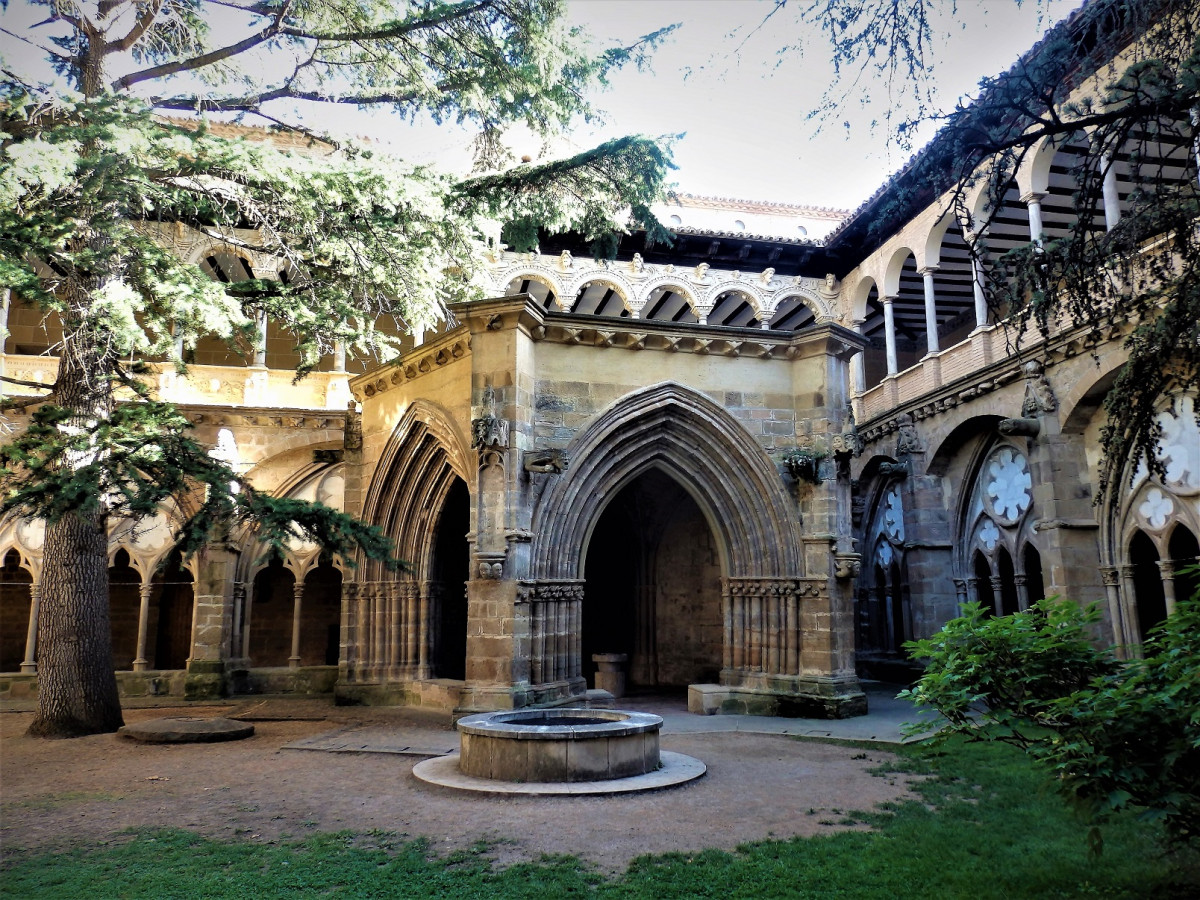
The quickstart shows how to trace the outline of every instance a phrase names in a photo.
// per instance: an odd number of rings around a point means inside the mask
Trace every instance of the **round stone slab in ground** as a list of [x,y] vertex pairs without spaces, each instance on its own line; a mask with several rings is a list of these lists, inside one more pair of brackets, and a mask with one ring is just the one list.
[[434,785],[468,791],[498,794],[514,794],[539,796],[558,795],[607,795],[663,789],[686,783],[706,773],[706,766],[702,761],[680,753],[660,751],[661,767],[653,772],[629,777],[587,782],[514,782],[480,778],[466,775],[459,770],[459,756],[457,752],[422,761],[413,767],[413,775],[420,780]]
[[207,743],[237,740],[252,736],[255,730],[252,724],[225,718],[165,717],[123,726],[118,730],[118,734],[138,741],[156,743]]

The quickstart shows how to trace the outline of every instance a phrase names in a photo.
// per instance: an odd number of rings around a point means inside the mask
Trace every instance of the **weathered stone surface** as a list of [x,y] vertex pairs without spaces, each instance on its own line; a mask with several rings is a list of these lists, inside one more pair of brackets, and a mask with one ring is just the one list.
[[243,739],[252,736],[255,730],[252,724],[224,718],[167,717],[123,726],[117,733],[131,739],[149,743],[210,743]]

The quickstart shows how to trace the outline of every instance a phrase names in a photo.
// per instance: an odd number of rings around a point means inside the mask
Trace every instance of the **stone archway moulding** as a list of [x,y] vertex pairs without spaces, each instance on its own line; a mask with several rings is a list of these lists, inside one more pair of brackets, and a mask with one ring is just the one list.
[[706,396],[673,383],[662,383],[626,395],[590,424],[566,449],[573,463],[565,476],[545,493],[533,514],[532,577],[541,580],[580,580],[585,546],[604,504],[596,498],[608,498],[636,476],[653,467],[666,471],[691,493],[708,517],[721,546],[726,578],[797,578],[804,575],[796,520],[780,474],[763,451],[731,415]]

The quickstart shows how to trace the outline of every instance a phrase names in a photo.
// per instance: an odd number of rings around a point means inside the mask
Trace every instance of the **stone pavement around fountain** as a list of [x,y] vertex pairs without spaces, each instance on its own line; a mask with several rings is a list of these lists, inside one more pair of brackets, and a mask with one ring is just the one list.
[[[910,702],[896,699],[897,686],[868,682],[864,686],[869,702],[869,712],[865,716],[836,720],[767,717],[743,715],[698,715],[687,712],[686,698],[663,697],[659,695],[626,697],[616,701],[616,708],[642,712],[653,712],[663,718],[662,736],[737,732],[751,734],[773,734],[886,743],[905,743],[901,726],[920,717]],[[458,749],[458,734],[442,725],[409,720],[405,717],[392,723],[343,728],[290,743],[283,749],[354,753],[386,753],[429,757],[445,755]]]

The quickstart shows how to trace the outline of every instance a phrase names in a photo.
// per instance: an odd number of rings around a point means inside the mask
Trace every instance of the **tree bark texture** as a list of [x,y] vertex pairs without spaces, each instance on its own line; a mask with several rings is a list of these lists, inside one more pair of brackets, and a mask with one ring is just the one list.
[[47,529],[42,580],[42,598],[39,613],[38,710],[27,734],[42,737],[71,737],[116,731],[123,723],[112,656],[107,563],[107,536],[101,515],[68,514]]

